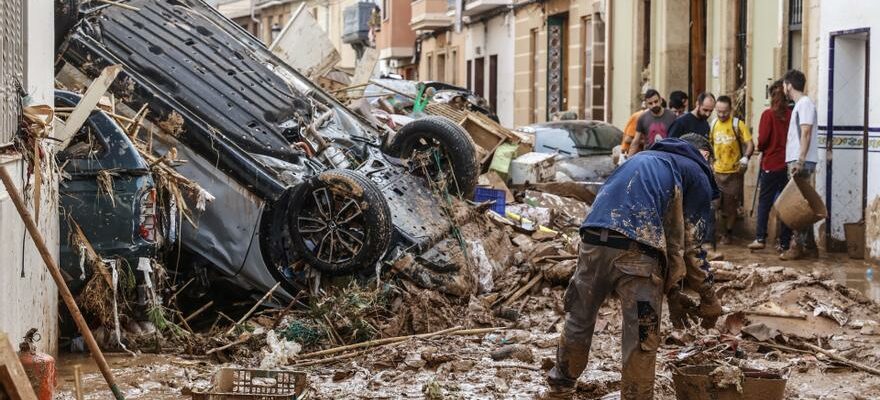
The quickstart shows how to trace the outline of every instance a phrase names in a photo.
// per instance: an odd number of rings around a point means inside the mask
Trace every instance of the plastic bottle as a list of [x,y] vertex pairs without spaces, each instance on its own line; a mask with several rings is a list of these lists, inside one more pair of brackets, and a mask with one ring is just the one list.
[[865,273],[866,279],[868,282],[872,282],[873,280],[873,275],[874,273],[872,268],[870,267],[868,267]]

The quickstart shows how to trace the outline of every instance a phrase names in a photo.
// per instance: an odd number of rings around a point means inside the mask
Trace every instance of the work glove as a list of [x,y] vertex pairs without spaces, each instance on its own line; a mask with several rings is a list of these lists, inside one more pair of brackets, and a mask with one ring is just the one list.
[[746,171],[748,166],[749,160],[749,158],[744,156],[739,161],[739,167],[741,171]]
[[697,316],[698,306],[693,300],[676,289],[674,289],[667,294],[667,301],[669,310],[670,320],[676,329],[688,328],[691,324],[691,320]]
[[702,319],[701,326],[706,329],[709,329],[715,327],[717,320],[721,316],[723,311],[720,302],[717,298],[717,297],[713,288],[709,287],[700,290],[700,303],[696,314]]
[[628,160],[626,152],[621,152],[620,157],[619,155],[618,166],[619,166],[623,164]]

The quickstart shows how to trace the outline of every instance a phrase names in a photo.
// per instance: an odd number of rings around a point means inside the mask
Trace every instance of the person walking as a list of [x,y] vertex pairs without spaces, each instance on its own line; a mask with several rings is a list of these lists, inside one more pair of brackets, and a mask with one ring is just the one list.
[[[792,111],[788,104],[781,79],[771,85],[769,89],[771,102],[771,106],[763,111],[760,119],[757,150],[762,153],[759,177],[759,195],[758,202],[755,240],[747,246],[751,250],[758,250],[766,248],[768,224],[770,211],[776,199],[789,181],[785,160],[787,136]],[[778,235],[777,246],[781,253],[789,249],[791,237],[791,231],[783,224]]]
[[716,101],[715,97],[712,93],[704,92],[698,95],[696,104],[693,110],[678,117],[670,127],[669,133],[669,137],[680,137],[689,133],[696,133],[708,139],[710,128],[708,120],[713,112]]
[[723,229],[720,240],[721,244],[728,245],[732,243],[732,234],[742,202],[744,186],[744,175],[754,148],[751,134],[746,123],[738,118],[732,116],[732,99],[726,95],[718,97],[715,107],[717,119],[713,121],[709,135],[709,141],[712,145],[715,158],[713,165],[716,181],[721,192],[721,198],[720,207],[723,224],[719,224]]
[[581,240],[577,268],[564,294],[565,325],[557,346],[556,364],[547,374],[548,388],[538,399],[572,399],[578,378],[586,367],[599,308],[607,297],[614,293],[620,301],[623,317],[621,399],[653,399],[656,354],[660,341],[661,300],[664,294],[677,293],[683,288],[694,289],[700,296],[700,306],[686,308],[670,307],[672,321],[677,321],[694,316],[702,318],[703,327],[714,326],[722,311],[712,285],[712,275],[701,246],[712,222],[711,203],[718,193],[707,159],[711,151],[708,141],[699,135],[687,135],[679,139],[670,138],[657,141],[649,150],[641,152],[619,167],[606,181],[597,195],[592,209],[580,229]]
[[664,101],[657,90],[653,89],[648,89],[645,94],[645,102],[647,106],[647,111],[641,114],[638,119],[636,125],[636,132],[632,142],[629,147],[628,152],[628,158],[650,146],[656,141],[667,137],[668,129],[671,124],[675,120],[675,116],[673,112],[665,108]]
[[[814,177],[818,155],[818,131],[817,112],[815,104],[809,97],[804,94],[806,79],[801,71],[792,69],[783,76],[783,86],[786,96],[795,103],[791,116],[787,133],[786,150],[786,160],[789,176],[802,182],[811,185]],[[779,257],[783,260],[795,260],[805,257],[819,257],[812,226],[793,233],[792,243],[787,251],[783,252]]]
[[640,116],[647,111],[644,101],[641,103],[642,109],[635,111],[629,118],[623,130],[623,135],[621,143],[621,149],[618,164],[620,164],[626,161],[630,146],[631,146],[636,132],[636,125]]

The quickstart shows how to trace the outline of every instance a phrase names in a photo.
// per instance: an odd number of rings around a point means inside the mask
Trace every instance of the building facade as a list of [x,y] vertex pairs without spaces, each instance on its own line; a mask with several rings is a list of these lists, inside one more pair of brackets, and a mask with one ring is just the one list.
[[344,9],[358,2],[358,0],[345,0],[329,2],[294,0],[220,0],[217,5],[218,10],[225,16],[233,20],[265,44],[271,44],[277,35],[300,6],[305,3],[304,10],[309,12],[314,17],[318,24],[327,34],[329,39],[339,53],[341,58],[336,68],[350,71],[354,69],[357,59],[355,50],[342,41],[344,24],[343,13]]
[[[12,0],[0,3],[0,17],[4,40],[0,42],[0,106],[0,147],[5,148],[0,154],[0,164],[13,178],[31,208],[34,201],[33,184],[34,178],[27,172],[28,166],[19,152],[9,150],[18,127],[18,119],[20,115],[19,88],[27,94],[25,101],[31,104],[54,104],[54,3],[40,0]],[[16,210],[5,188],[0,184],[0,252],[3,256],[3,263],[0,267],[0,331],[6,332],[12,340],[20,340],[30,328],[37,328],[43,339],[36,344],[41,351],[52,353],[57,352],[58,320],[58,291]],[[40,213],[36,223],[54,258],[58,259],[59,246],[57,173],[45,167],[40,200]]]
[[846,251],[846,242],[864,239],[867,256],[873,259],[880,259],[880,117],[877,113],[880,102],[880,70],[876,66],[880,66],[880,50],[876,33],[880,31],[880,3],[851,0],[817,2],[811,6],[816,18],[810,22],[814,29],[803,33],[818,49],[815,65],[816,80],[807,80],[816,83],[819,129],[819,162],[817,170],[817,188],[825,201],[829,216],[818,232],[827,238],[826,245],[833,250]]

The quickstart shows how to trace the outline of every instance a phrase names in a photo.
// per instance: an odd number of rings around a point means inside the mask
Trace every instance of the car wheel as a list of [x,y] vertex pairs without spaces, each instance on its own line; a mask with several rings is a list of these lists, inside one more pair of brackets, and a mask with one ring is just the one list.
[[291,198],[290,233],[294,250],[311,266],[324,273],[336,275],[351,273],[358,269],[372,266],[383,256],[389,245],[392,232],[392,225],[390,209],[381,192],[371,181],[358,172],[347,170],[328,170],[295,188]]
[[435,116],[428,116],[411,122],[403,126],[393,138],[388,147],[388,153],[394,157],[410,159],[414,173],[425,175],[429,179],[436,181],[440,179],[446,171],[451,171],[455,182],[450,182],[449,191],[454,194],[470,195],[476,185],[480,167],[477,161],[475,145],[469,135],[462,127],[443,117]]

